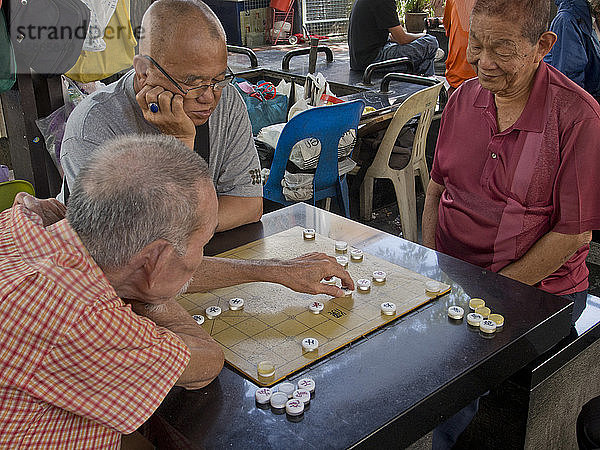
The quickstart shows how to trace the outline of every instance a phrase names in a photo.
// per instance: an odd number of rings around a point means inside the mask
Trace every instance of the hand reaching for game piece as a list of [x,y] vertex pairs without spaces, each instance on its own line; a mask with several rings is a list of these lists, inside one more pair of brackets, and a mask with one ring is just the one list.
[[314,294],[326,294],[335,297],[339,297],[344,295],[342,290],[334,285],[328,285],[321,283],[321,279],[333,276],[340,278],[342,285],[354,290],[354,283],[349,273],[338,264],[335,258],[322,253],[310,253],[288,260],[281,261],[282,275],[280,283],[296,291]]
[[19,204],[24,206],[25,208],[41,217],[44,227],[51,225],[65,218],[66,210],[66,206],[54,198],[44,199],[39,199],[25,192],[21,192],[16,194],[13,205]]

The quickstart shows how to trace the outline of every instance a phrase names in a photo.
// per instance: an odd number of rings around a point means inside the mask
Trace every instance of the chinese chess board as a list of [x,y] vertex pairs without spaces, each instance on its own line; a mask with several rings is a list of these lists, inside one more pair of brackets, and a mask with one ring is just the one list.
[[[354,281],[361,278],[371,279],[373,271],[380,270],[387,272],[387,281],[382,284],[373,283],[369,293],[361,293],[356,289],[351,297],[333,298],[326,295],[314,295],[298,293],[281,285],[263,282],[248,283],[201,293],[186,293],[177,299],[191,315],[201,314],[206,318],[202,325],[223,348],[226,361],[261,386],[270,386],[319,359],[396,319],[416,308],[448,292],[451,286],[441,283],[441,291],[435,296],[425,293],[425,283],[431,279],[364,252],[363,262],[349,262],[348,270]],[[242,259],[293,258],[316,250],[336,257],[334,240],[317,233],[313,241],[303,239],[303,228],[296,227],[223,253],[218,256]],[[275,366],[275,375],[268,378],[258,377],[257,364],[262,361],[272,361]],[[302,340],[309,337],[318,339],[318,349],[311,352],[303,351]],[[396,315],[389,316],[381,313],[381,304],[387,301],[394,302],[397,307]],[[228,308],[229,298],[244,298],[244,309],[233,311]],[[214,319],[207,319],[205,309],[211,306],[219,306],[223,312]],[[324,308],[320,314],[314,314],[307,307],[316,300],[323,302]]]

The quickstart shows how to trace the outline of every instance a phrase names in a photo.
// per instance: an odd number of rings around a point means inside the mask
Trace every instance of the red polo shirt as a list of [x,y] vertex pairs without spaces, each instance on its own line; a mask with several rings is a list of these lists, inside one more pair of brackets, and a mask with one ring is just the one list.
[[[436,232],[436,248],[440,251],[496,272],[520,258],[545,234],[551,231],[566,234],[576,234],[600,228],[600,187],[596,184],[600,173],[600,107],[590,95],[555,69],[542,62],[536,73],[530,97],[522,114],[515,124],[503,132],[498,132],[496,108],[493,95],[481,87],[477,79],[466,81],[450,99],[444,111],[431,176],[436,183],[446,186],[439,205],[438,226]],[[588,287],[588,272],[585,261],[590,246],[585,246],[560,268],[537,285],[541,290],[560,295],[581,291]]]

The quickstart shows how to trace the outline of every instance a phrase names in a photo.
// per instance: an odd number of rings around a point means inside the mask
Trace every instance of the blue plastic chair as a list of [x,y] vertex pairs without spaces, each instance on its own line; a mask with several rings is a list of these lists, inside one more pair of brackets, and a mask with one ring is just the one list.
[[313,182],[313,205],[319,200],[327,198],[336,198],[338,205],[346,217],[350,217],[349,199],[348,188],[345,175],[339,177],[338,166],[338,145],[343,134],[350,129],[357,129],[365,105],[362,99],[330,106],[319,107],[306,110],[293,117],[284,127],[277,143],[268,179],[264,187],[263,193],[264,197],[272,201],[286,206],[295,203],[286,200],[283,194],[281,182],[293,147],[297,142],[307,138],[317,138],[321,144],[321,151]]

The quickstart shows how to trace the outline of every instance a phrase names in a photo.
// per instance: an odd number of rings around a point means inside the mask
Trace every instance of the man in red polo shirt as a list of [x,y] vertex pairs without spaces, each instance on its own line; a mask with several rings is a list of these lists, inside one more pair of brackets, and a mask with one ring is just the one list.
[[[600,107],[590,95],[559,72],[542,61],[556,40],[556,34],[548,32],[549,2],[545,0],[518,2],[511,0],[477,0],[472,11],[466,59],[475,69],[478,78],[464,82],[451,97],[444,111],[423,214],[423,244],[427,246],[557,295],[569,296],[575,303],[573,320],[583,311],[588,283],[588,271],[585,262],[592,230],[600,228],[600,189],[592,184],[600,170]],[[451,448],[477,411],[477,400],[434,429],[432,446],[434,450]]]
[[507,0],[477,0],[472,15],[467,58],[479,78],[465,82],[450,100],[444,112],[423,215],[423,244],[432,248],[558,295],[567,295],[576,301],[574,316],[578,316],[585,303],[588,272],[585,262],[592,230],[600,228],[600,190],[592,184],[600,171],[600,108],[591,96],[565,76],[542,61],[557,37],[547,30],[548,2],[544,0],[517,3]]

